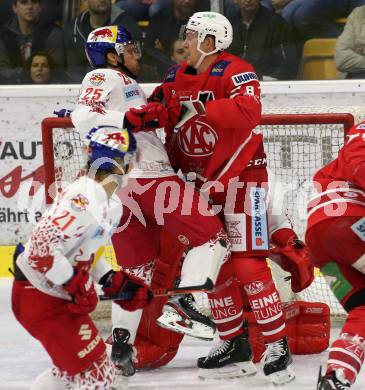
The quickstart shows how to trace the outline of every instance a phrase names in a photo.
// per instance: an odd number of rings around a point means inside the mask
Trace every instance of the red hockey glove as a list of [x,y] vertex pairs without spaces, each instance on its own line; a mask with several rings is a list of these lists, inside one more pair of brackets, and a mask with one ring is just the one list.
[[164,105],[156,102],[151,102],[144,105],[139,108],[130,108],[130,110],[125,113],[125,124],[127,127],[131,127],[134,132],[137,132],[143,130],[152,130],[158,128],[164,127],[167,123],[168,117],[167,111]]
[[100,282],[103,286],[104,293],[108,296],[113,296],[122,292],[131,293],[131,299],[116,300],[115,302],[125,310],[132,311],[143,308],[149,304],[153,297],[152,291],[149,288],[143,281],[143,280],[122,271],[117,272],[111,271],[102,278]]
[[161,84],[155,88],[152,93],[147,99],[148,102],[162,102],[164,99],[163,85]]
[[179,97],[175,94],[176,95],[172,95],[167,105],[168,119],[168,121],[169,125],[174,126],[178,123],[182,114],[182,107],[180,103]]
[[275,246],[270,251],[270,259],[279,265],[284,270],[291,273],[291,289],[296,293],[301,291],[310,285],[314,279],[314,267],[309,258],[308,252],[305,244],[296,238],[292,237],[287,242],[286,246],[282,247]]
[[82,271],[76,271],[75,275],[74,275],[70,281],[63,286],[66,291],[72,296],[72,302],[68,303],[67,306],[70,311],[74,313],[81,314],[87,314],[92,312],[96,307],[98,302],[98,298],[95,290],[93,282],[88,272]]

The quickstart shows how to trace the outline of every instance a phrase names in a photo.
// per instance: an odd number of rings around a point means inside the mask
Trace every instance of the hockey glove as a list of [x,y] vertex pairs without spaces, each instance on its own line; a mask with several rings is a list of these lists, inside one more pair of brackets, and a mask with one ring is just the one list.
[[276,246],[271,249],[269,257],[285,271],[291,273],[291,288],[293,292],[298,293],[310,285],[314,279],[314,267],[309,257],[305,244],[295,237],[291,237],[288,241],[286,245],[282,247]]
[[88,272],[76,270],[74,275],[69,282],[68,282],[63,286],[66,291],[70,294],[72,298],[72,302],[67,304],[68,309],[73,313],[82,314],[87,314],[92,312],[96,308],[98,301],[97,293],[96,293],[93,282]]
[[165,126],[168,119],[168,115],[165,106],[159,103],[155,102],[151,102],[138,108],[130,108],[130,110],[125,113],[124,125],[128,128],[135,132],[143,130],[153,130],[157,128],[161,128]]
[[168,118],[168,122],[171,126],[175,126],[179,121],[183,113],[182,112],[182,107],[180,103],[179,97],[175,94],[176,95],[172,95],[168,102],[167,106]]
[[101,278],[100,282],[103,286],[103,290],[106,295],[111,297],[123,293],[127,293],[131,296],[127,299],[113,301],[123,309],[127,311],[134,311],[143,308],[149,304],[153,297],[153,294],[149,287],[140,279],[123,271],[113,272],[115,271],[110,271]]

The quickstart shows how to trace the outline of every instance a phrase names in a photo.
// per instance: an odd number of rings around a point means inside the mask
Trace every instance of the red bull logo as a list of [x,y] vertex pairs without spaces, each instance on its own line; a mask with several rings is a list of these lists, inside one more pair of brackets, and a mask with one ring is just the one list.
[[113,36],[113,32],[111,29],[107,28],[101,28],[94,31],[92,37],[90,38],[94,41],[96,41],[99,39],[112,38]]
[[106,81],[105,74],[103,73],[95,73],[93,74],[92,74],[89,80],[93,85],[98,86],[105,82]]
[[119,148],[124,152],[126,152],[128,150],[129,142],[129,138],[128,134],[126,130],[123,130],[116,132],[106,135],[105,142],[113,141],[118,144]]
[[76,211],[81,211],[85,210],[88,204],[89,204],[89,200],[83,195],[82,194],[78,194],[78,195],[71,199],[71,207]]

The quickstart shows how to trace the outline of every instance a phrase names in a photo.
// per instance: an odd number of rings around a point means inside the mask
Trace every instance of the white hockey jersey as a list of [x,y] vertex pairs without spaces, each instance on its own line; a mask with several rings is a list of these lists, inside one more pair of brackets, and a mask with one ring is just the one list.
[[25,245],[25,251],[18,257],[17,264],[32,285],[47,294],[64,299],[71,300],[69,295],[61,286],[72,277],[75,268],[89,271],[94,281],[98,282],[105,273],[112,269],[102,256],[90,272],[97,249],[105,244],[113,231],[117,227],[123,211],[123,206],[117,196],[108,197],[103,187],[98,183],[86,176],[82,176],[68,186],[63,193],[58,195],[53,203],[45,212],[35,227],[30,238]]
[[[146,97],[142,89],[136,81],[121,72],[111,69],[103,69],[94,70],[86,74],[81,86],[81,90],[75,110],[72,112],[71,117],[73,123],[83,139],[92,128],[97,126],[104,125],[123,127],[124,123],[124,113],[133,107],[137,107],[147,104]],[[155,133],[151,132],[140,132],[135,134],[138,149],[137,160],[129,177],[134,178],[154,178],[171,176],[175,174],[171,166],[164,146]]]

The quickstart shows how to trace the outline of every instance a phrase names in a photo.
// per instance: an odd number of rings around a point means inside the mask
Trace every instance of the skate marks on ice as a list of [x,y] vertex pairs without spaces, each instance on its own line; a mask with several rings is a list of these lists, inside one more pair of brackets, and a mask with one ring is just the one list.
[[[319,364],[325,365],[327,354],[304,356],[293,356],[294,362],[293,366],[297,378],[292,382],[279,388],[271,385],[263,375],[261,365],[257,365],[258,371],[256,376],[229,380],[202,380],[198,378],[198,369],[196,365],[197,358],[208,354],[213,344],[209,342],[200,341],[185,337],[182,347],[174,360],[167,366],[157,370],[149,371],[138,371],[136,375],[129,378],[128,386],[124,386],[121,390],[236,390],[266,390],[270,389],[295,390],[315,390]],[[11,280],[0,279],[0,390],[28,390],[37,375],[50,366],[51,362],[39,343],[32,338],[17,322],[11,311],[10,297],[11,291]],[[361,371],[357,382],[350,390],[365,390],[365,372]],[[338,334],[338,330],[333,332],[333,338]]]
[[[210,351],[212,344],[187,337],[185,337],[183,344],[174,360],[166,367],[152,371],[140,371],[133,377],[129,378],[128,386],[128,390],[188,390],[259,390],[276,389],[280,388],[270,383],[263,373],[261,364],[257,364],[258,372],[255,376],[242,378],[215,380],[202,380],[198,378],[198,370],[195,364],[198,357],[206,355]],[[325,363],[326,354],[311,356],[293,356],[294,362],[293,366],[298,375],[294,381],[284,386],[279,386],[284,390],[315,390],[319,365]]]

